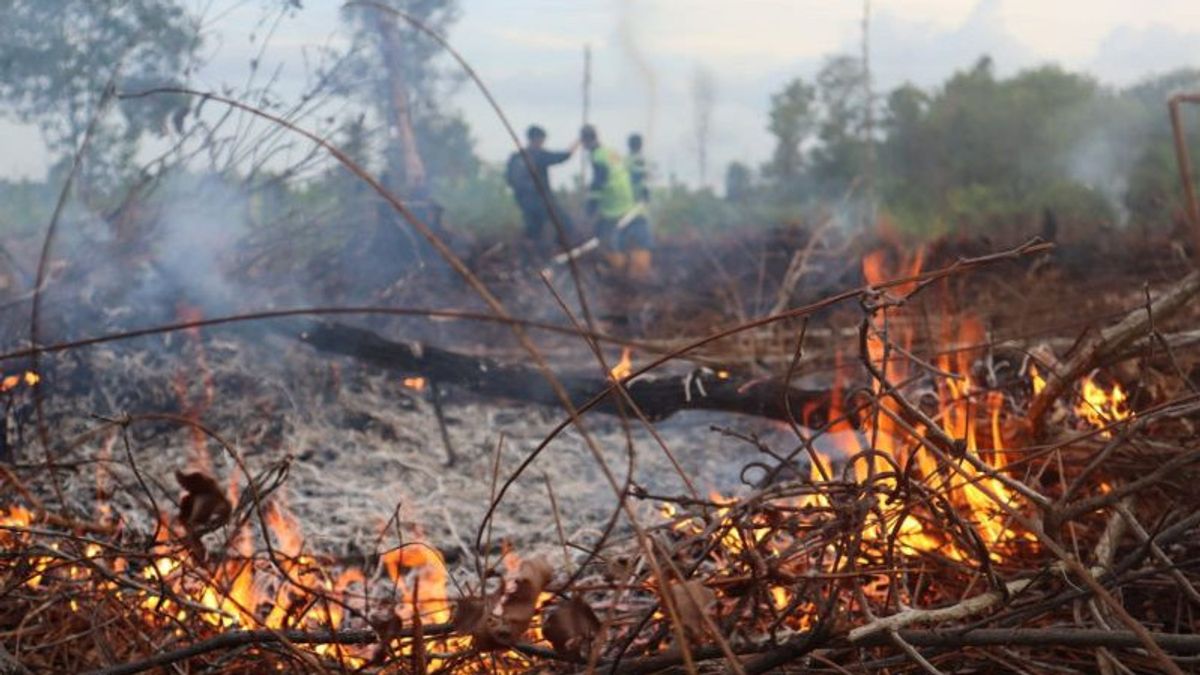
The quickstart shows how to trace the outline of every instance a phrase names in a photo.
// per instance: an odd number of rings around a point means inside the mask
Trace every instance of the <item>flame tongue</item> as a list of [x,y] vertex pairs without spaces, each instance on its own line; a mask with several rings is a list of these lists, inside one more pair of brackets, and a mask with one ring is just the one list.
[[22,385],[29,387],[35,386],[41,381],[41,377],[35,372],[29,370],[24,372],[5,376],[0,379],[0,393],[11,391]]
[[612,367],[610,371],[610,375],[613,380],[622,380],[630,376],[633,371],[631,356],[632,352],[631,348],[623,348],[619,362]]

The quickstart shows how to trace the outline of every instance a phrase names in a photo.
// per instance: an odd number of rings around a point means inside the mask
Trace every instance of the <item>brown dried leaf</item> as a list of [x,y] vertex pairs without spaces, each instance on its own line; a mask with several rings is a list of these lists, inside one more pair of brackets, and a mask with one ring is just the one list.
[[[513,644],[527,629],[536,611],[538,598],[553,576],[553,568],[541,557],[522,561],[515,573],[506,580],[504,594],[499,603],[480,619],[476,620],[472,632],[477,647],[482,650],[501,649]],[[469,616],[464,615],[464,626],[469,623]]]
[[716,600],[715,593],[704,585],[702,581],[693,579],[682,583],[672,582],[668,587],[668,592],[679,616],[680,621],[687,635],[693,639],[702,639],[708,634],[705,626],[704,617],[711,612]]
[[555,605],[546,618],[542,627],[542,633],[558,653],[577,658],[585,651],[590,651],[591,645],[600,628],[600,622],[591,608],[582,598],[573,597]]
[[227,523],[232,510],[232,505],[213,478],[201,472],[184,473],[176,470],[175,475],[178,483],[186,491],[180,501],[179,519],[191,535],[198,536],[216,529]]

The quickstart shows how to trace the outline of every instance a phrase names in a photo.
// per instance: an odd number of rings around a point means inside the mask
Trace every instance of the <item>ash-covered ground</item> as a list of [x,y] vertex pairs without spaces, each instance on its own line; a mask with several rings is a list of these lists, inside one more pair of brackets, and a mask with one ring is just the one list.
[[[218,441],[195,433],[183,420],[194,420],[221,437],[240,455],[252,475],[290,456],[290,476],[274,497],[293,514],[311,551],[336,556],[372,551],[397,508],[405,536],[421,536],[454,558],[469,551],[493,490],[493,469],[499,447],[498,480],[506,479],[564,418],[563,411],[499,400],[483,400],[454,385],[439,387],[451,461],[428,385],[416,391],[399,375],[315,351],[284,333],[231,333],[215,329],[201,333],[183,332],[85,348],[46,359],[42,387],[50,435],[65,494],[81,512],[93,512],[101,501],[135,527],[151,528],[153,508],[140,484],[148,486],[158,506],[170,516],[181,493],[173,472],[199,468],[243,492],[248,480]],[[491,533],[493,543],[506,538],[517,551],[560,547],[547,482],[553,490],[564,530],[569,541],[583,545],[599,536],[618,503],[611,485],[577,429],[570,428],[550,444],[501,501]],[[727,414],[689,411],[655,424],[660,436],[700,496],[743,490],[742,471],[761,451],[721,430],[756,436],[775,450],[789,453],[796,445],[794,433],[776,422]],[[685,495],[688,489],[664,450],[637,419],[590,413],[583,422],[615,478],[623,483],[632,461],[633,481],[652,495]],[[25,391],[17,465],[44,461],[35,437],[30,393]],[[657,503],[638,501],[648,523],[657,519]],[[121,428],[106,421],[130,417],[127,454]],[[36,486],[50,499],[50,482],[39,472]],[[576,360],[571,367],[586,367],[587,360]],[[166,414],[180,419],[145,418]]]
[[[181,492],[173,472],[197,468],[211,472],[220,484],[244,491],[248,480],[219,443],[188,428],[188,419],[202,424],[234,447],[252,475],[291,457],[289,480],[274,496],[294,515],[311,551],[337,555],[375,550],[387,521],[398,513],[405,537],[422,536],[455,558],[470,550],[493,491],[493,476],[504,481],[565,416],[564,411],[478,397],[454,384],[440,384],[445,427],[455,459],[450,463],[430,391],[406,387],[403,375],[316,351],[296,338],[307,318],[178,331],[45,354],[39,366],[49,439],[64,497],[84,514],[106,501],[132,527],[149,533],[156,504],[171,517]],[[41,345],[199,317],[187,303],[200,303],[207,318],[278,306],[378,304],[380,299],[310,298],[278,291],[204,294],[152,266],[104,271],[98,267],[66,266],[43,297]],[[492,542],[507,538],[517,550],[560,545],[546,482],[553,488],[565,535],[584,547],[607,523],[617,505],[614,492],[577,430],[570,430],[552,442],[501,501],[491,533]],[[755,445],[712,429],[714,425],[761,438],[762,444],[783,455],[794,451],[798,441],[786,426],[757,418],[685,411],[655,426],[699,496],[743,490],[762,473],[742,470],[763,455]],[[985,317],[991,340],[1074,333],[1079,320],[1062,327],[1062,306],[1076,306],[1089,320],[1138,305],[1138,287],[1104,295],[1095,284],[1081,292],[1077,303],[1063,298],[1064,285],[1036,269],[1009,268],[960,297]],[[663,269],[692,276],[634,293],[598,283],[588,284],[605,329],[672,342],[740,321],[738,314],[709,296],[725,286],[699,283],[703,265],[680,265]],[[670,458],[638,421],[591,413],[584,422],[614,475],[623,483],[632,455],[633,481],[651,494],[682,495],[688,490]],[[430,345],[509,360],[526,359],[504,325],[374,317],[355,318],[390,339],[426,341]],[[35,432],[30,390],[11,394],[8,462],[45,500],[57,499]],[[464,287],[427,277],[385,299],[399,306],[479,308],[479,300]],[[544,288],[526,275],[519,281],[493,274],[506,303],[520,316],[564,323]],[[537,336],[556,373],[601,372],[582,340]],[[29,298],[3,307],[4,344],[14,350],[27,342]],[[795,347],[787,334],[767,354],[755,345],[731,346],[731,355],[751,370],[764,359],[786,365]],[[825,387],[836,346],[827,341],[807,351],[800,373],[824,366]],[[846,322],[827,316],[810,327],[810,343],[820,331],[849,331],[852,342],[857,314],[851,305]],[[833,282],[808,280],[796,289],[793,306],[823,298]],[[772,297],[751,280],[728,286],[731,297]],[[635,499],[648,522],[657,517],[657,503]],[[127,453],[121,426],[106,421],[130,415]],[[3,374],[21,371],[29,362],[6,360]],[[854,278],[833,286],[855,287]]]

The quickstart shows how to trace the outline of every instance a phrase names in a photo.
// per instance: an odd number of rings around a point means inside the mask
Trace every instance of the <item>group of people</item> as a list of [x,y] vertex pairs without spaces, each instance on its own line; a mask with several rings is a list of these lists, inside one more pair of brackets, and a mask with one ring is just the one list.
[[585,214],[607,264],[615,273],[622,274],[635,281],[646,281],[652,276],[652,231],[645,212],[650,193],[647,184],[647,164],[642,151],[642,137],[637,134],[630,135],[627,143],[629,152],[626,157],[601,144],[595,128],[585,124],[576,140],[564,152],[545,149],[546,131],[535,124],[526,131],[527,146],[509,158],[505,176],[523,216],[526,237],[540,247],[544,247],[543,231],[556,229],[554,220],[561,226],[569,246],[575,241],[573,222],[557,203],[548,180],[549,167],[567,161],[581,144],[587,153],[592,176],[587,195]]

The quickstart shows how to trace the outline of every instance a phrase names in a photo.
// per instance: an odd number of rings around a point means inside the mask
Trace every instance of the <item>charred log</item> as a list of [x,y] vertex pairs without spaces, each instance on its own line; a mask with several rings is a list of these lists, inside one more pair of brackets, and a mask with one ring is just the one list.
[[[437,382],[459,386],[485,398],[499,398],[557,407],[561,403],[554,390],[537,369],[519,364],[504,363],[487,357],[446,350],[421,343],[392,341],[368,330],[337,323],[319,323],[300,335],[300,339],[321,351],[343,355],[410,376],[423,376]],[[711,410],[737,413],[779,420],[793,420],[812,426],[824,425],[830,408],[830,392],[791,387],[780,378],[746,379],[699,367],[687,374],[667,376],[642,375],[625,382],[632,400],[650,420],[661,420],[681,410]],[[559,378],[577,408],[610,387],[613,381],[604,377],[569,374]],[[625,402],[612,390],[594,409],[610,414],[619,414]]]

